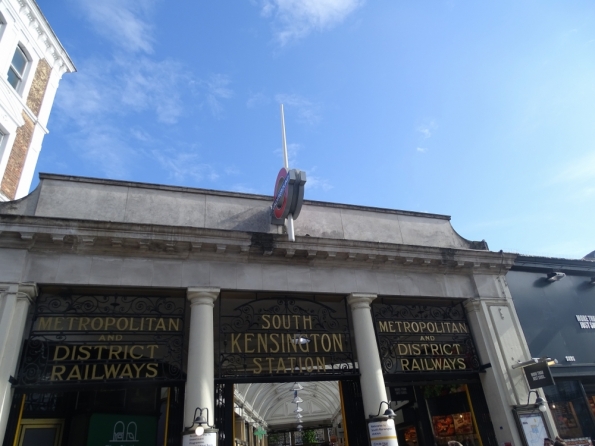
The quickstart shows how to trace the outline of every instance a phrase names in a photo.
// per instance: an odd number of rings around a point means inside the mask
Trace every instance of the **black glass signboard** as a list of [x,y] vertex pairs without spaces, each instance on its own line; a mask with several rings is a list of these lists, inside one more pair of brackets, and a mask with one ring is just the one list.
[[538,389],[538,388],[550,386],[555,384],[552,376],[551,371],[547,362],[540,362],[535,364],[530,365],[523,368],[530,389]]
[[219,301],[219,355],[218,378],[238,377],[261,378],[275,376],[297,376],[354,375],[358,374],[355,364],[345,301],[319,301],[290,297],[251,299],[230,298],[223,296]]
[[382,300],[371,305],[384,375],[424,372],[442,373],[479,371],[479,363],[463,307],[460,303],[450,304],[404,305]]
[[31,329],[23,356],[17,383],[23,386],[52,385],[71,383],[94,383],[140,381],[158,381],[171,382],[182,381],[182,369],[185,297],[78,294],[60,294],[42,293],[37,299]]

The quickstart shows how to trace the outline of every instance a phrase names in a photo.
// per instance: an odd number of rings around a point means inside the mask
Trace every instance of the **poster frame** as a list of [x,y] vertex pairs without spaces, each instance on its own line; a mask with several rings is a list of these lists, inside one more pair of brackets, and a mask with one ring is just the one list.
[[532,418],[538,417],[540,423],[540,427],[545,431],[547,438],[551,438],[551,433],[549,430],[543,414],[538,408],[533,405],[526,405],[524,406],[514,406],[512,410],[519,433],[524,446],[542,446],[544,438],[540,438],[534,442],[530,443],[523,427],[523,419],[531,417]]

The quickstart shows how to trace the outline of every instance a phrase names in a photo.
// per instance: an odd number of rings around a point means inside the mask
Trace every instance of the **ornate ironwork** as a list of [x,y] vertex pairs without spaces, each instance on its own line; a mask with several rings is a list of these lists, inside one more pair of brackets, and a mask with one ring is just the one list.
[[345,303],[341,302],[322,303],[312,300],[297,298],[267,298],[248,301],[236,299],[220,299],[219,317],[220,321],[220,333],[218,374],[219,378],[240,377],[293,376],[358,375],[355,362]]
[[42,293],[37,300],[31,328],[18,376],[19,384],[25,386],[48,384],[83,382],[108,382],[143,381],[178,382],[184,380],[182,371],[185,299],[180,297],[171,297],[74,294],[60,295]]
[[462,303],[451,305],[401,305],[382,302],[372,304],[372,310],[383,371],[386,375],[415,372],[438,372],[442,373],[479,371],[480,365]]

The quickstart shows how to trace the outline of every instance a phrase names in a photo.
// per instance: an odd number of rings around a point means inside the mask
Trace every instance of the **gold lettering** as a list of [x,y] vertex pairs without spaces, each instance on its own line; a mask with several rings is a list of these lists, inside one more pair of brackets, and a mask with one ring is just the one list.
[[243,351],[246,353],[253,353],[254,351],[254,349],[249,350],[248,347],[249,341],[250,343],[254,335],[253,333],[245,333],[244,336],[245,340],[244,341],[245,350]]
[[312,334],[311,333],[310,338],[314,343],[314,352],[318,352],[318,337],[321,335],[319,334]]
[[90,347],[88,346],[80,346],[78,349],[79,353],[77,357],[78,360],[88,360],[90,357]]
[[[312,317],[310,316],[303,316],[303,325],[304,330],[309,329],[311,330],[312,328]],[[309,325],[309,327],[306,326]]]
[[129,364],[125,364],[120,377],[123,378],[126,376],[126,377],[133,378],[133,374],[132,372],[131,365]]
[[317,362],[317,368],[318,372],[325,371],[326,369],[325,357],[318,357],[316,358]]
[[134,364],[132,364],[136,371],[136,378],[140,378],[140,373],[143,368],[145,365],[146,364],[142,364],[138,365],[133,363]]
[[284,362],[282,358],[279,358],[278,361],[276,373],[285,373],[285,366]]
[[389,323],[385,321],[379,321],[379,326],[380,332],[388,332],[389,330],[388,325],[389,327]]
[[314,363],[312,358],[310,357],[306,357],[308,358],[305,358],[306,371],[309,373],[313,372],[314,368]]
[[272,362],[274,358],[269,357],[265,358],[268,360],[269,364],[269,373],[271,373],[272,375],[273,371],[272,366]]
[[119,355],[122,351],[122,347],[118,345],[110,345],[109,348],[109,355],[108,359],[110,360],[115,358],[116,359],[121,359],[119,356]]
[[[285,329],[290,329],[291,325],[290,317],[288,314],[288,316],[283,315],[282,317],[283,327]],[[287,320],[286,319],[287,316]]]
[[169,320],[169,331],[180,331],[179,324],[180,324],[180,320],[179,319],[171,318]]
[[161,330],[164,331],[166,330],[165,322],[164,322],[163,318],[159,318],[158,321],[156,328],[155,326],[155,331]]
[[87,326],[90,322],[90,319],[87,317],[81,317],[79,320],[79,324],[78,331],[87,330]]
[[275,349],[271,349],[270,351],[271,353],[275,353],[279,352],[279,343],[277,342],[278,336],[279,335],[275,333],[270,335],[270,339],[271,341],[276,347]]
[[105,346],[100,345],[93,347],[98,350],[98,355],[97,359],[102,359],[101,357],[103,349],[105,348]]
[[468,327],[463,323],[459,323],[459,331],[464,333],[468,333]]
[[[158,364],[154,363],[151,363],[147,364],[147,372],[146,371],[145,377],[150,378],[156,377],[158,374]],[[150,369],[151,373],[152,372],[151,374],[148,373]]]
[[152,327],[152,322],[156,320],[156,318],[147,318],[145,319],[149,321],[149,324],[148,331],[152,331],[153,330]]
[[262,320],[268,324],[266,326],[262,325],[262,328],[265,329],[269,329],[271,325],[270,322],[269,317],[271,316],[264,314],[266,315],[262,315]]
[[293,315],[295,326],[296,330],[299,330],[299,316],[297,315]]
[[110,326],[115,325],[116,319],[112,317],[107,317],[105,321],[105,329],[106,331],[110,329]]
[[105,375],[105,379],[116,378],[119,372],[121,365],[122,364],[104,364],[104,369]]
[[456,361],[459,365],[459,369],[465,369],[466,367],[466,365],[463,358],[457,358]]
[[260,332],[257,336],[258,343],[257,345],[258,349],[258,353],[261,353],[261,345],[262,347],[262,351],[265,353],[269,352],[268,351],[268,345],[267,347],[268,335],[266,334],[260,334]]
[[278,329],[280,329],[281,325],[281,319],[279,315],[274,315],[272,319],[273,328]]
[[297,352],[297,347],[300,339],[298,335],[296,335],[286,334],[287,350],[288,353],[291,353],[291,348],[295,352]]
[[404,332],[410,332],[410,323],[408,322],[403,322]]
[[62,376],[65,372],[66,371],[66,367],[64,366],[58,365],[52,367],[52,371],[50,379],[50,381],[63,380]]
[[130,347],[129,354],[132,359],[138,359],[142,358],[142,354],[139,354],[137,357],[134,353],[134,350],[137,348],[142,348],[144,347],[137,345],[135,345]]
[[[123,331],[127,329],[128,327],[128,319],[124,318],[118,318],[116,325],[118,330]],[[150,318],[153,319],[154,321],[154,318]]]
[[64,317],[55,317],[54,320],[54,330],[62,330],[62,324],[64,320]]
[[405,355],[409,352],[408,351],[407,345],[403,344],[397,344],[398,352],[399,355]]
[[241,333],[240,333],[236,335],[232,333],[231,336],[231,341],[232,350],[231,348],[232,353],[235,353],[236,351],[235,349],[237,345],[237,352],[242,353],[241,346],[240,348],[239,342],[238,342],[241,336]]
[[160,346],[156,345],[148,345],[147,348],[149,348],[151,350],[150,357],[152,359],[154,359],[155,353],[155,349],[156,349]]
[[253,363],[259,368],[253,372],[255,373],[253,374],[259,374],[262,372],[261,359],[262,358],[253,358]]
[[134,328],[134,323],[135,319],[131,317],[130,320],[130,325],[129,330],[132,331],[138,331],[140,327],[139,326],[135,327]]
[[409,366],[409,362],[411,362],[407,359],[402,359],[400,360],[401,364],[401,367],[403,371],[408,371],[410,370]]
[[333,339],[333,348],[335,352],[343,352],[342,335],[340,334],[334,334],[332,335]]
[[52,318],[53,317],[40,317],[39,319],[38,326],[37,330],[51,330]]
[[[55,351],[53,360],[56,361],[61,361],[67,359],[70,354],[70,348],[67,346],[61,345],[57,345]],[[65,353],[63,357],[58,358],[58,353],[60,349],[64,349],[65,351]]]
[[[322,349],[326,352],[329,352],[331,349],[331,340],[328,334],[323,334],[321,337],[321,345]],[[326,342],[326,347],[325,344],[325,340]]]
[[[96,379],[104,379],[104,376],[96,376],[96,365],[93,365],[92,371],[92,375],[91,379],[95,380]],[[105,364],[104,365],[105,367]]]
[[103,320],[104,319],[96,317],[98,318],[93,318],[91,322],[91,328],[96,331],[98,331],[102,329],[103,325]]

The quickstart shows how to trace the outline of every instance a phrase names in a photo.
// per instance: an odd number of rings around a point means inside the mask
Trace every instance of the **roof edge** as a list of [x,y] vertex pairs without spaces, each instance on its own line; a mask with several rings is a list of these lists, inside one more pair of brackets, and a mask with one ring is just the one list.
[[[153,189],[176,192],[195,193],[206,193],[218,196],[243,198],[261,200],[270,200],[272,204],[272,195],[249,194],[249,193],[225,191],[221,191],[210,189],[165,185],[153,183],[127,181],[68,175],[44,173],[39,173],[39,180],[54,180],[59,181],[109,185],[113,186],[130,187]],[[375,207],[358,205],[345,204],[311,200],[304,200],[304,204],[345,209],[401,215],[429,218],[450,221],[452,217],[445,215],[392,209]]]

